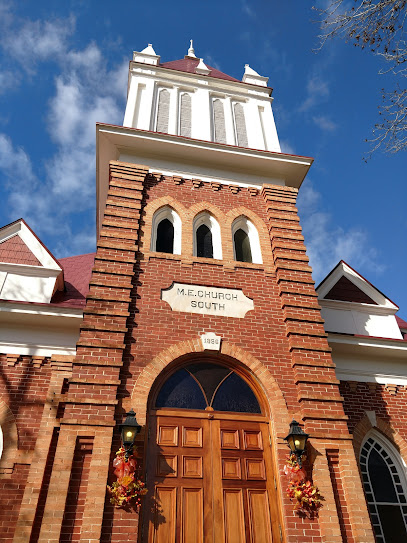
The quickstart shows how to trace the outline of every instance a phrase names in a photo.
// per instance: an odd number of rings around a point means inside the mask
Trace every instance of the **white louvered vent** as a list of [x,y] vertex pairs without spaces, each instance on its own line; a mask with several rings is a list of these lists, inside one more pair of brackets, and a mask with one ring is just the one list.
[[157,116],[156,131],[159,132],[168,133],[169,115],[170,98],[170,94],[168,90],[164,89],[160,91],[159,96],[157,112]]
[[226,143],[226,133],[225,122],[224,107],[222,101],[219,99],[215,99],[213,102],[214,126],[214,138],[215,142],[222,143]]
[[180,118],[180,136],[191,137],[191,96],[185,93],[181,95]]
[[244,147],[248,148],[248,143],[246,127],[244,111],[243,107],[239,102],[234,105],[234,111],[235,123],[237,139],[238,146]]

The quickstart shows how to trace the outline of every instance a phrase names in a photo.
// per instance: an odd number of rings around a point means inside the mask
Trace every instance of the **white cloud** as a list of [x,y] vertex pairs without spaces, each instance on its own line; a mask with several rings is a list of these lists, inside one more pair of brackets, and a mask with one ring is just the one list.
[[329,117],[322,115],[318,115],[320,116],[313,116],[312,119],[315,124],[323,131],[332,132],[336,130],[337,126]]
[[286,140],[281,140],[280,143],[281,151],[284,153],[294,155],[296,154],[293,146]]
[[359,271],[366,270],[371,273],[382,273],[385,268],[380,264],[377,251],[371,246],[369,238],[363,228],[356,226],[347,230],[333,223],[333,218],[329,213],[320,211],[322,203],[322,196],[313,186],[311,182],[307,180],[303,185],[299,193],[298,205],[307,251],[313,271],[313,277],[317,284],[324,278],[341,259]]
[[9,137],[5,134],[0,134],[0,169],[9,181],[14,183],[18,180],[24,181],[24,186],[36,183],[36,178],[33,172],[31,161],[26,152],[21,148],[15,148],[12,143]]
[[[31,71],[42,63],[54,62],[54,90],[44,112],[46,127],[55,146],[49,148],[49,154],[42,165],[34,166],[27,152],[14,143],[4,134],[0,134],[0,171],[6,178],[5,188],[8,193],[8,200],[5,212],[10,220],[23,216],[40,237],[47,234],[51,249],[58,255],[93,251],[95,246],[95,230],[87,226],[94,223],[95,141],[95,122],[121,124],[124,110],[128,67],[127,59],[108,69],[101,49],[93,41],[80,50],[72,50],[69,45],[69,38],[74,31],[74,18],[65,20],[35,21],[26,20],[22,22],[9,17],[0,44],[17,62],[28,63]],[[87,225],[81,232],[81,223]],[[45,172],[37,171],[43,167]]]
[[329,95],[329,89],[328,82],[323,79],[320,75],[314,75],[308,80],[306,88],[307,94],[305,99],[300,106],[298,110],[301,112],[306,112],[326,99]]
[[256,13],[255,12],[246,0],[241,0],[242,11],[247,15],[252,18],[254,18],[256,17]]
[[58,59],[66,50],[68,37],[71,36],[75,28],[75,20],[72,15],[69,19],[57,19],[46,21],[26,21],[20,28],[15,28],[11,26],[5,29],[3,24],[1,43],[6,52],[12,57],[20,62],[27,71],[33,70],[33,63],[47,59]]

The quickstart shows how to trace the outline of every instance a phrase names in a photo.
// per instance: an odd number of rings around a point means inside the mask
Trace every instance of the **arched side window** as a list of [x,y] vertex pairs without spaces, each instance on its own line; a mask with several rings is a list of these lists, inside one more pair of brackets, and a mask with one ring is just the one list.
[[259,238],[257,230],[251,221],[242,216],[235,220],[232,225],[232,235],[234,250],[234,256],[235,260],[245,262],[251,262],[260,264],[263,262],[261,252]]
[[402,464],[399,454],[391,444],[377,432],[373,431],[368,436],[361,449],[360,456],[360,465],[364,490],[377,543],[393,543],[407,541],[407,510],[406,489],[407,491],[405,468]]
[[156,131],[159,132],[168,133],[169,120],[170,98],[170,94],[168,90],[164,89],[159,91],[158,99],[157,112]]
[[213,117],[214,137],[214,141],[220,143],[226,143],[226,129],[225,120],[224,107],[223,102],[219,99],[213,99]]
[[179,135],[187,137],[191,137],[191,96],[186,93],[182,93],[180,100],[180,120]]
[[234,103],[234,116],[236,136],[238,146],[248,147],[248,142],[247,135],[245,118],[243,105],[239,103]]
[[194,238],[193,242],[194,256],[219,259],[222,259],[221,233],[219,224],[213,216],[206,212],[203,212],[196,216],[193,222],[193,226]]
[[164,207],[158,210],[157,210],[153,217],[152,224],[151,249],[153,251],[176,254],[181,254],[181,232],[182,226],[180,217],[171,207]]

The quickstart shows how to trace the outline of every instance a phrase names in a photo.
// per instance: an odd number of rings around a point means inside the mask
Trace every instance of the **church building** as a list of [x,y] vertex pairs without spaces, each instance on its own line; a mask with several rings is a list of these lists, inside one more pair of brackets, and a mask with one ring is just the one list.
[[151,45],[134,54],[129,66],[127,103],[122,126],[96,124],[97,253],[56,259],[22,217],[0,230],[0,543],[380,543],[407,542],[407,325],[397,314],[398,306],[343,260],[315,287],[296,206],[298,191],[312,164],[312,158],[282,153],[272,110],[272,90],[266,78],[246,64],[241,82],[198,59],[192,44],[184,58],[164,63]]

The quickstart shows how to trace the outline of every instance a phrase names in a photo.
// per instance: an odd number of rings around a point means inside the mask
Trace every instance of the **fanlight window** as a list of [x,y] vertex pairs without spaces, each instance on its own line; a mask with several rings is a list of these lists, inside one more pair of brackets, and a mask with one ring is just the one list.
[[219,223],[208,212],[204,212],[195,217],[193,224],[194,238],[194,255],[200,257],[222,259],[221,235]]
[[396,543],[407,540],[407,503],[404,488],[405,480],[402,466],[396,461],[396,454],[390,454],[391,449],[384,446],[372,436],[368,438],[361,449],[360,464],[365,494],[377,543]]
[[160,408],[176,408],[202,410],[209,408],[219,411],[224,411],[254,413],[261,413],[260,405],[253,391],[243,379],[230,368],[206,362],[202,362],[188,365],[178,370],[170,376],[162,386],[157,396],[155,407]]
[[258,233],[253,224],[245,217],[240,217],[234,221],[232,225],[232,231],[235,260],[245,262],[262,263],[262,259]]
[[151,250],[165,253],[176,254],[181,254],[181,221],[179,215],[171,208],[165,207],[160,209],[154,214],[152,224],[152,229]]

